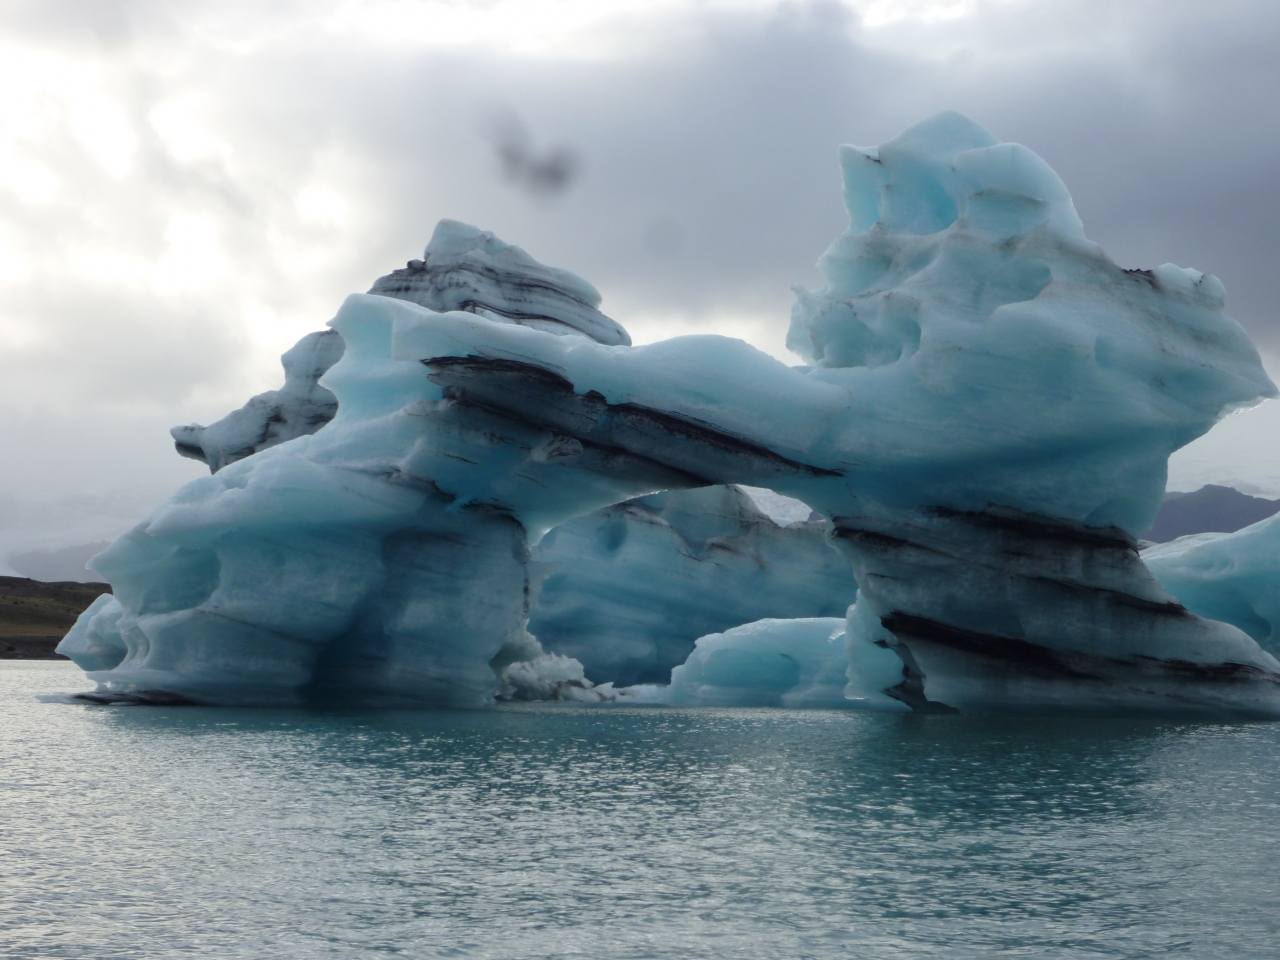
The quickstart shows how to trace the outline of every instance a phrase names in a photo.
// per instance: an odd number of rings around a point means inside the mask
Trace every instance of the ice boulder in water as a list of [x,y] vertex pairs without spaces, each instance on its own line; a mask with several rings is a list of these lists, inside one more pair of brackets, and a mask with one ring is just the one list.
[[847,667],[843,620],[834,618],[766,619],[700,638],[686,661],[674,669],[668,686],[633,688],[627,692],[633,699],[675,705],[817,707],[845,707],[850,705],[843,695]]
[[1149,527],[1164,491],[1167,457],[1232,410],[1276,393],[1241,327],[1222,314],[1223,286],[1211,276],[1169,265],[1150,270],[1122,270],[1086,237],[1065,187],[1045,162],[1021,145],[1003,143],[961,116],[949,112],[928,120],[879,148],[841,152],[850,228],[820,260],[827,286],[798,298],[788,340],[813,366],[794,370],[730,338],[685,337],[628,350],[427,314],[404,319],[393,336],[395,356],[422,360],[454,401],[586,443],[622,450],[712,482],[760,485],[799,498],[830,519],[832,539],[853,563],[863,601],[892,637],[913,682],[900,689],[918,709],[1220,709],[1272,713],[1280,711],[1280,664],[1237,628],[1195,617],[1159,586],[1139,559],[1134,534]]
[[882,691],[903,681],[902,659],[887,649],[867,643],[849,653],[844,618],[801,618],[793,619],[765,619],[699,638],[687,661],[673,669],[670,684],[632,687],[621,692],[626,700],[682,706],[771,706],[791,708],[864,708],[891,711],[908,710],[907,705]]
[[1272,655],[1280,656],[1280,515],[1276,515],[1232,533],[1207,533],[1191,535],[1149,547],[1142,551],[1143,559],[1162,585],[1190,610],[1201,616],[1233,624],[1248,634]]

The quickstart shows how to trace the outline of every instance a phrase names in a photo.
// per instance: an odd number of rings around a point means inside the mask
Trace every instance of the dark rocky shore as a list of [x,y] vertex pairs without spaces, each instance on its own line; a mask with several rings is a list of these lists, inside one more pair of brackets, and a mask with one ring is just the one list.
[[103,583],[47,582],[15,577],[0,577],[0,659],[63,659],[53,651],[81,612],[99,596],[110,591],[110,585]]

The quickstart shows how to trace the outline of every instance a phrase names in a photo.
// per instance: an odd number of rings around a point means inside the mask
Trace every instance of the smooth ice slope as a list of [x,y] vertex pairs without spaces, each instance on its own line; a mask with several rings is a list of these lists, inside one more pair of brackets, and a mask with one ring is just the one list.
[[1243,330],[1222,314],[1223,286],[1212,276],[1171,266],[1124,271],[1086,238],[1064,185],[1043,161],[1021,145],[1003,143],[957,114],[941,114],[877,149],[841,153],[851,228],[821,259],[827,286],[798,298],[789,341],[814,367],[794,370],[726,337],[686,337],[629,350],[425,315],[397,325],[394,355],[422,360],[455,400],[585,442],[615,447],[713,482],[762,485],[802,499],[833,520],[832,536],[852,562],[868,607],[894,636],[922,695],[913,706],[974,709],[1111,708],[1277,710],[1277,663],[1237,629],[1193,617],[1164,592],[1139,561],[1133,535],[1148,527],[1161,501],[1169,453],[1206,431],[1222,414],[1275,392]]
[[812,619],[766,619],[698,639],[687,661],[674,669],[668,686],[631,688],[624,693],[638,701],[685,706],[759,706],[829,708],[845,708],[856,704],[844,697],[847,663],[843,618],[820,618]]
[[1146,548],[1141,556],[1163,586],[1191,610],[1202,616],[1231,623],[1247,633],[1271,654],[1280,656],[1280,515],[1275,515],[1231,534],[1211,533],[1192,535]]
[[826,543],[824,524],[803,522],[780,526],[763,513],[738,488],[719,486],[647,496],[577,518],[553,528],[532,551],[534,560],[550,568],[531,613],[529,628],[547,650],[570,656],[583,664],[590,680],[623,684],[667,682],[671,669],[685,660],[698,637],[764,618],[842,616],[858,591],[847,561]]

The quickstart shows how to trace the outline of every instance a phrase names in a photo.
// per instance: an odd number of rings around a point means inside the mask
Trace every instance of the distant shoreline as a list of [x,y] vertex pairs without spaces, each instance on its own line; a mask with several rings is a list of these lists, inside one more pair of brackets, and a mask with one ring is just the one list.
[[56,636],[9,636],[0,638],[0,660],[63,660],[68,658],[54,652],[62,637]]
[[102,594],[112,592],[106,583],[48,582],[16,577],[0,577],[0,660],[58,660],[67,659],[55,652],[57,646],[76,621],[81,612]]

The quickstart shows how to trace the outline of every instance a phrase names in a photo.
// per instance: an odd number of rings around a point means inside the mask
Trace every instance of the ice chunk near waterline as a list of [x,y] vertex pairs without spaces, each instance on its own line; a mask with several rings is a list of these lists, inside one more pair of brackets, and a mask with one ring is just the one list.
[[882,691],[903,681],[903,662],[892,651],[863,642],[849,650],[844,618],[800,618],[796,619],[765,619],[699,638],[687,661],[673,669],[669,685],[641,685],[620,691],[626,701],[685,706],[770,706],[790,708],[858,708],[902,712],[909,707]]
[[1196,614],[1235,625],[1249,635],[1271,654],[1280,656],[1280,515],[1276,515],[1232,533],[1208,533],[1192,535],[1148,547],[1142,553],[1143,559],[1165,589]]
[[904,664],[905,651],[901,650],[896,637],[885,629],[880,619],[865,601],[850,606],[845,619],[844,632],[848,682],[843,692],[851,706],[885,712],[900,712],[919,708],[916,687],[920,685],[919,673]]
[[553,528],[532,550],[534,560],[549,570],[531,612],[529,628],[546,649],[577,659],[591,680],[626,685],[667,681],[672,668],[686,660],[697,638],[761,619],[843,615],[858,591],[848,562],[826,543],[824,523],[798,522],[781,526],[763,513],[744,492],[730,485],[651,495],[600,510]]
[[119,629],[119,620],[123,613],[122,607],[112,594],[106,593],[99,596],[84,610],[71,630],[58,645],[57,651],[70,659],[86,671],[109,670],[121,662],[128,650]]
[[722,706],[849,707],[844,695],[847,665],[843,618],[817,618],[813,619],[766,619],[700,638],[687,660],[672,671],[670,684],[662,687],[638,687],[625,692],[637,701],[682,705]]
[[423,361],[454,402],[582,442],[620,450],[713,482],[755,484],[801,499],[832,520],[831,537],[854,565],[865,606],[892,635],[913,682],[898,690],[917,709],[1196,709],[1280,713],[1280,664],[1235,627],[1198,618],[1163,591],[1138,558],[1134,535],[1148,527],[1162,499],[1168,454],[1208,430],[1224,413],[1276,393],[1241,327],[1222,314],[1223,286],[1213,277],[1171,265],[1126,272],[1086,238],[1064,185],[1043,160],[951,113],[936,116],[877,149],[841,152],[851,226],[819,262],[828,284],[796,302],[789,342],[813,367],[792,369],[732,339],[689,336],[629,350],[431,314],[403,318],[394,332],[394,355]]

